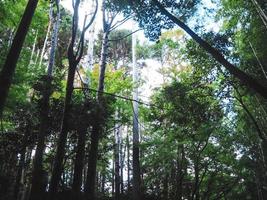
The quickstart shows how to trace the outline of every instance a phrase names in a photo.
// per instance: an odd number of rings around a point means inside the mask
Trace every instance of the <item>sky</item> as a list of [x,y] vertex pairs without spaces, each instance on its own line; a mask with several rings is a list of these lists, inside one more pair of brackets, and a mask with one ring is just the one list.
[[[159,87],[163,83],[163,79],[162,75],[158,72],[160,67],[161,67],[160,63],[154,60],[150,59],[145,61],[147,66],[141,70],[141,76],[144,81],[145,79],[145,84],[140,88],[141,96],[149,97],[152,93],[154,88]],[[210,9],[216,9],[216,5],[211,2],[213,0],[203,0],[203,7],[199,10],[197,14],[197,18],[202,20],[203,24],[205,24],[205,30],[212,30],[218,32],[221,25],[213,21],[211,21],[211,17],[205,14],[205,8]],[[92,6],[91,4],[92,0],[85,0],[79,11],[80,21],[80,27],[82,27],[83,21],[86,14],[92,10]],[[99,2],[99,8],[98,10],[94,28],[95,30],[95,38],[98,31],[102,29],[102,21],[101,4],[101,0]],[[133,20],[129,20],[118,28],[120,29],[124,29],[137,30],[138,28],[136,24]],[[73,12],[72,5],[72,0],[62,0],[61,3],[63,6],[71,12]],[[139,41],[143,42],[148,41],[145,37],[143,31],[136,32],[136,34]],[[189,22],[189,26],[192,27],[198,23],[194,18]],[[117,20],[123,19],[122,15],[117,16]],[[147,102],[148,99],[144,97],[140,97]]]
[[[160,65],[157,61],[149,59],[150,60],[146,60],[146,68],[142,68],[141,73],[141,77],[144,81],[145,79],[145,84],[139,89],[140,95],[140,99],[141,99],[146,102],[148,102],[148,98],[152,93],[152,89],[159,86],[163,82],[160,80],[163,80],[161,75],[158,71]],[[86,13],[86,9],[91,8],[90,4],[91,0],[85,0],[85,5],[81,6],[79,14],[80,18],[80,27],[82,27],[83,20]],[[95,28],[96,33],[102,29],[102,19],[100,7],[102,6],[99,6],[99,8],[96,19]],[[130,20],[125,23],[118,28],[121,29],[129,29],[133,30],[137,30],[138,28],[136,24],[133,20]],[[62,0],[61,2],[62,6],[63,6],[70,11],[73,12],[72,6],[71,4],[72,0]],[[143,31],[140,31],[136,33],[138,40],[142,42],[147,41],[147,40],[144,35]],[[123,15],[117,16],[117,20],[119,20],[123,19]]]

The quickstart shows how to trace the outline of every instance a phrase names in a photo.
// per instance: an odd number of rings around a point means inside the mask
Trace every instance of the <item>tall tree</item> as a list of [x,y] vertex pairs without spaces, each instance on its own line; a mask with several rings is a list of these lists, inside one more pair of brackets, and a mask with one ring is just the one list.
[[81,2],[80,0],[76,0],[73,4],[74,11],[72,21],[72,37],[68,49],[68,60],[69,64],[66,91],[64,106],[63,116],[61,124],[61,128],[58,140],[57,148],[53,166],[53,170],[51,180],[49,187],[49,197],[51,200],[55,199],[56,194],[63,168],[63,161],[65,153],[65,149],[67,138],[69,121],[69,117],[71,109],[71,102],[73,90],[73,86],[75,74],[78,65],[83,55],[84,45],[84,38],[86,30],[89,28],[95,19],[98,7],[98,1],[96,0],[96,7],[88,23],[85,17],[84,23],[78,43],[77,48],[75,46],[76,40],[78,37],[79,10],[79,8]]
[[[43,160],[43,155],[45,148],[45,139],[49,130],[48,124],[49,120],[49,99],[52,92],[52,76],[53,68],[55,60],[55,56],[57,45],[57,41],[59,29],[60,15],[59,0],[56,0],[50,4],[52,12],[50,14],[50,20],[53,25],[53,31],[51,37],[51,46],[48,65],[47,70],[47,75],[43,77],[43,85],[42,98],[40,104],[40,128],[38,136],[37,146],[36,150],[33,164],[32,183],[30,198],[30,200],[35,200],[39,199],[45,192],[44,181]],[[56,11],[54,14],[53,9],[54,5],[56,7]]]
[[[181,28],[188,34],[204,49],[218,62],[223,66],[236,78],[243,84],[247,87],[251,89],[262,96],[263,98],[267,99],[267,88],[264,83],[262,83],[257,80],[226,60],[226,59],[221,52],[212,46],[206,41],[204,40],[189,27],[183,21],[190,17],[191,11],[196,9],[196,7],[200,1],[198,0],[190,1],[190,4],[183,1],[160,1],[156,0],[146,1],[124,1],[123,3],[119,0],[114,0],[114,2],[124,9],[126,14],[130,13],[129,12],[129,6],[136,15],[136,18],[141,26],[145,29],[146,35],[150,37],[153,40],[157,40],[161,33],[161,29],[169,29],[176,25],[177,25]],[[168,8],[176,11],[177,15],[170,12]],[[143,9],[144,5],[147,9]]]
[[133,188],[133,200],[140,200],[141,198],[141,183],[140,172],[140,168],[139,155],[140,157],[139,148],[139,127],[138,106],[138,78],[139,80],[138,74],[138,70],[136,58],[136,36],[137,35],[133,34],[132,39],[132,59],[133,73],[132,71],[133,77],[134,88],[133,91],[133,139]]
[[105,73],[107,61],[108,45],[108,39],[111,29],[112,24],[115,16],[110,13],[106,10],[106,1],[103,1],[102,6],[103,26],[103,30],[101,50],[101,54],[99,66],[99,72],[100,70],[99,77],[97,95],[98,106],[99,111],[96,117],[96,121],[93,125],[91,135],[91,142],[88,160],[88,166],[87,177],[85,185],[85,195],[87,199],[94,200],[95,198],[95,189],[96,169],[98,149],[100,136],[104,124],[103,119],[104,110],[103,97],[104,87]]
[[12,81],[13,75],[15,71],[17,62],[26,36],[33,17],[36,8],[38,3],[38,0],[29,0],[21,20],[9,51],[2,69],[0,75],[0,115],[2,118],[2,115],[4,107],[8,94],[9,89]]

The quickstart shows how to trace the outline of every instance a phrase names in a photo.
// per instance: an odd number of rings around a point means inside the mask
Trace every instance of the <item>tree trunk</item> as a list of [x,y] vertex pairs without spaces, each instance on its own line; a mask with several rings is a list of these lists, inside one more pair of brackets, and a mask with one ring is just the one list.
[[38,34],[38,32],[37,30],[35,37],[34,42],[31,53],[30,60],[29,64],[33,64],[34,63],[33,58],[35,51]]
[[96,167],[97,161],[98,147],[100,128],[101,130],[100,124],[97,124],[93,126],[93,127],[91,135],[91,146],[89,154],[88,163],[87,177],[85,185],[85,193],[86,199],[90,200],[94,200],[95,198],[95,193],[96,187],[95,189],[96,177]]
[[177,184],[176,187],[176,192],[177,200],[181,200],[183,196],[183,186],[182,188],[183,182],[183,164],[184,160],[183,160],[184,158],[183,145],[178,145],[177,153],[176,168],[176,180]]
[[49,61],[48,66],[47,72],[48,76],[52,76],[53,67],[55,62],[55,57],[57,45],[58,36],[60,21],[60,15],[59,0],[56,0],[57,4],[56,2],[57,9],[56,18],[52,17],[53,25],[53,30],[51,38],[51,45]]
[[6,101],[9,89],[12,81],[13,75],[15,71],[16,65],[26,36],[33,17],[36,8],[38,3],[38,0],[29,0],[21,20],[14,38],[10,49],[7,56],[1,72],[0,75],[0,116],[1,118],[4,106],[4,105]]
[[[22,182],[21,181],[23,172],[25,165],[25,159],[26,149],[26,145],[25,140],[22,148],[22,149],[20,153],[20,157],[18,169],[16,177],[16,180],[14,190],[14,199],[17,200],[18,200],[20,189],[22,185]],[[26,136],[27,135],[23,136],[26,137]]]
[[112,186],[111,191],[112,189],[112,197],[114,197],[115,191],[115,159],[113,159],[112,162],[112,181],[111,179],[112,183],[111,181]]
[[127,191],[129,194],[130,190],[130,145],[128,133],[127,134],[126,142],[127,150]]
[[58,35],[60,18],[60,12],[58,5],[57,3],[57,14],[56,19],[52,18],[51,20],[53,23],[53,31],[51,41],[51,47],[48,67],[47,72],[47,76],[44,76],[45,80],[44,81],[44,90],[42,91],[43,95],[41,99],[40,105],[41,109],[40,114],[40,126],[36,151],[33,165],[32,182],[32,186],[30,196],[30,200],[36,200],[40,199],[40,195],[44,194],[45,190],[43,181],[44,179],[44,173],[42,164],[43,160],[43,156],[45,148],[45,139],[48,133],[49,129],[48,125],[49,117],[49,109],[50,111],[49,101],[52,90],[52,74],[54,63],[55,56],[55,52],[57,47],[57,39]]
[[75,74],[78,65],[82,57],[84,48],[84,36],[85,32],[90,26],[95,18],[98,6],[97,0],[96,1],[96,7],[91,19],[88,24],[84,25],[83,29],[80,36],[78,45],[77,49],[75,46],[75,42],[77,38],[78,22],[79,24],[78,16],[79,8],[81,1],[77,0],[73,1],[73,5],[74,11],[72,21],[72,37],[68,49],[68,60],[69,64],[67,84],[66,91],[64,107],[62,123],[61,124],[61,130],[59,136],[54,162],[52,175],[49,190],[49,199],[54,200],[56,195],[58,186],[63,168],[63,161],[65,154],[65,149],[68,131],[69,116],[71,109],[71,102],[73,91],[73,86]]
[[201,199],[200,198],[199,189],[199,161],[197,157],[196,160],[194,162],[194,177],[195,181],[194,182],[194,186],[192,195],[192,199],[197,200]]
[[204,49],[210,54],[211,54],[214,59],[221,64],[236,78],[243,84],[248,88],[252,89],[253,90],[259,94],[264,98],[267,99],[267,87],[263,85],[256,80],[252,77],[241,70],[226,60],[222,54],[216,49],[209,44],[200,37],[185,24],[167,10],[164,7],[158,0],[152,0],[159,9],[160,10],[162,14],[166,16],[187,33]]
[[168,172],[165,176],[164,180],[163,181],[163,194],[162,199],[167,200],[168,200],[168,186],[169,188],[168,184],[169,178]]
[[80,192],[82,184],[82,174],[84,165],[85,149],[85,144],[87,128],[86,124],[82,124],[81,126],[82,126],[80,130],[78,132],[78,141],[76,154],[74,170],[74,175],[72,187],[74,194],[78,194]]
[[[119,127],[116,121],[115,124],[115,132],[114,130],[115,142],[114,156],[115,162],[115,200],[119,200],[120,194],[120,159],[120,154],[119,156],[120,150],[120,139],[119,133],[120,135]],[[115,121],[119,120],[118,119],[118,111],[116,111],[115,116]]]
[[121,194],[125,193],[124,192],[124,178],[123,174],[124,175],[123,171],[124,167],[124,164],[126,152],[126,146],[125,144],[124,151],[123,153],[123,146],[122,135],[122,131],[120,128],[120,159],[121,157],[120,162],[120,173],[121,181],[120,179],[121,185]]
[[42,63],[46,48],[49,35],[51,27],[51,21],[50,19],[48,26],[46,35],[42,49],[40,57],[39,66],[40,67]]
[[[140,200],[141,198],[141,190],[140,186],[141,182],[140,173],[139,151],[139,140],[138,111],[138,103],[135,101],[133,103],[133,200]],[[135,50],[136,44],[136,36],[134,33],[132,36],[132,49],[133,69],[133,82],[135,86],[133,93],[133,99],[138,101],[138,90],[136,86],[138,79],[138,75],[136,61],[136,54]]]
[[252,0],[252,2],[256,8],[257,11],[266,29],[267,29],[267,16],[264,12],[263,10],[258,3],[257,0]]
[[[40,199],[40,197],[45,191],[44,192],[43,182],[44,174],[42,162],[43,162],[43,157],[45,146],[45,138],[48,132],[48,120],[49,106],[50,86],[52,85],[47,85],[47,87],[43,92],[43,97],[40,101],[40,108],[41,106],[40,113],[40,124],[36,150],[34,159],[33,164],[32,181],[31,185],[32,185],[30,196],[30,200],[36,200]],[[52,82],[48,80],[48,84]]]
[[108,31],[103,33],[100,64],[100,71],[98,87],[98,93],[97,98],[99,105],[100,110],[99,111],[97,118],[96,116],[96,121],[93,125],[91,136],[91,146],[89,154],[88,165],[87,180],[85,186],[85,195],[87,199],[94,200],[95,198],[95,186],[96,170],[98,147],[100,135],[102,131],[103,119],[102,120],[103,106],[102,97],[104,89],[104,85],[105,73],[107,56],[108,46],[108,37],[109,33]]
[[58,186],[62,172],[63,168],[63,161],[65,154],[65,149],[67,138],[69,120],[69,116],[71,109],[71,100],[73,91],[73,87],[75,72],[78,63],[73,60],[69,59],[69,66],[67,83],[65,100],[64,105],[63,117],[61,125],[61,129],[58,140],[55,158],[54,159],[53,170],[51,179],[49,187],[49,200],[54,200],[56,195]]

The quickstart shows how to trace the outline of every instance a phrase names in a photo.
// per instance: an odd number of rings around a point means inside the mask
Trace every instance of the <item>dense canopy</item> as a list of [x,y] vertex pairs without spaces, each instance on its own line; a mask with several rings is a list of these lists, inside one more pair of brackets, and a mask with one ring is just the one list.
[[27,0],[0,0],[0,199],[7,200],[162,200],[216,200],[267,199],[267,11],[267,0],[261,0],[106,0],[53,0],[49,1]]

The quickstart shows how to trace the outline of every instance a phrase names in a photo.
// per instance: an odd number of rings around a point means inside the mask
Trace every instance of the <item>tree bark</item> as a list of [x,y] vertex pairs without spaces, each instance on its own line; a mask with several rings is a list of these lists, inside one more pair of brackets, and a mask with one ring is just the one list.
[[194,162],[194,186],[192,195],[192,199],[197,200],[201,199],[200,198],[199,187],[199,161],[197,157],[196,160]]
[[15,70],[18,59],[24,42],[35,11],[38,3],[38,0],[29,0],[21,20],[14,38],[10,49],[7,56],[1,72],[0,75],[0,116],[1,118],[2,114],[7,97],[8,93],[12,80]]
[[[45,192],[44,190],[45,188],[43,186],[44,174],[42,162],[43,162],[43,157],[45,146],[45,138],[48,132],[48,123],[49,103],[49,99],[51,88],[51,81],[48,80],[47,86],[44,90],[42,99],[40,101],[40,124],[36,150],[33,163],[33,168],[31,185],[32,185],[30,196],[30,200],[36,200],[40,199],[40,196]],[[47,77],[50,78],[51,80],[51,77]]]
[[168,190],[169,184],[168,186],[169,180],[169,174],[167,173],[164,178],[163,183],[163,189],[162,196],[163,194],[162,198],[165,200],[169,199],[168,198]]
[[85,144],[87,128],[86,124],[82,124],[81,126],[82,126],[78,132],[78,141],[76,154],[74,170],[74,175],[72,187],[74,194],[78,194],[80,192],[82,184],[82,174],[84,165],[85,149]]
[[100,124],[97,124],[94,126],[93,127],[91,135],[91,146],[89,154],[88,163],[87,177],[85,185],[85,195],[86,199],[90,200],[94,200],[95,198],[95,193],[96,187],[95,189],[96,179],[96,167],[97,161],[98,147],[100,128]]
[[71,109],[71,101],[73,90],[73,85],[74,79],[77,63],[73,60],[69,59],[69,66],[67,83],[65,100],[64,104],[63,119],[61,125],[61,130],[59,136],[57,145],[56,154],[54,160],[52,175],[49,188],[49,198],[50,200],[54,200],[56,195],[58,186],[63,168],[63,161],[65,153],[65,149],[67,137],[69,121],[69,116]]

